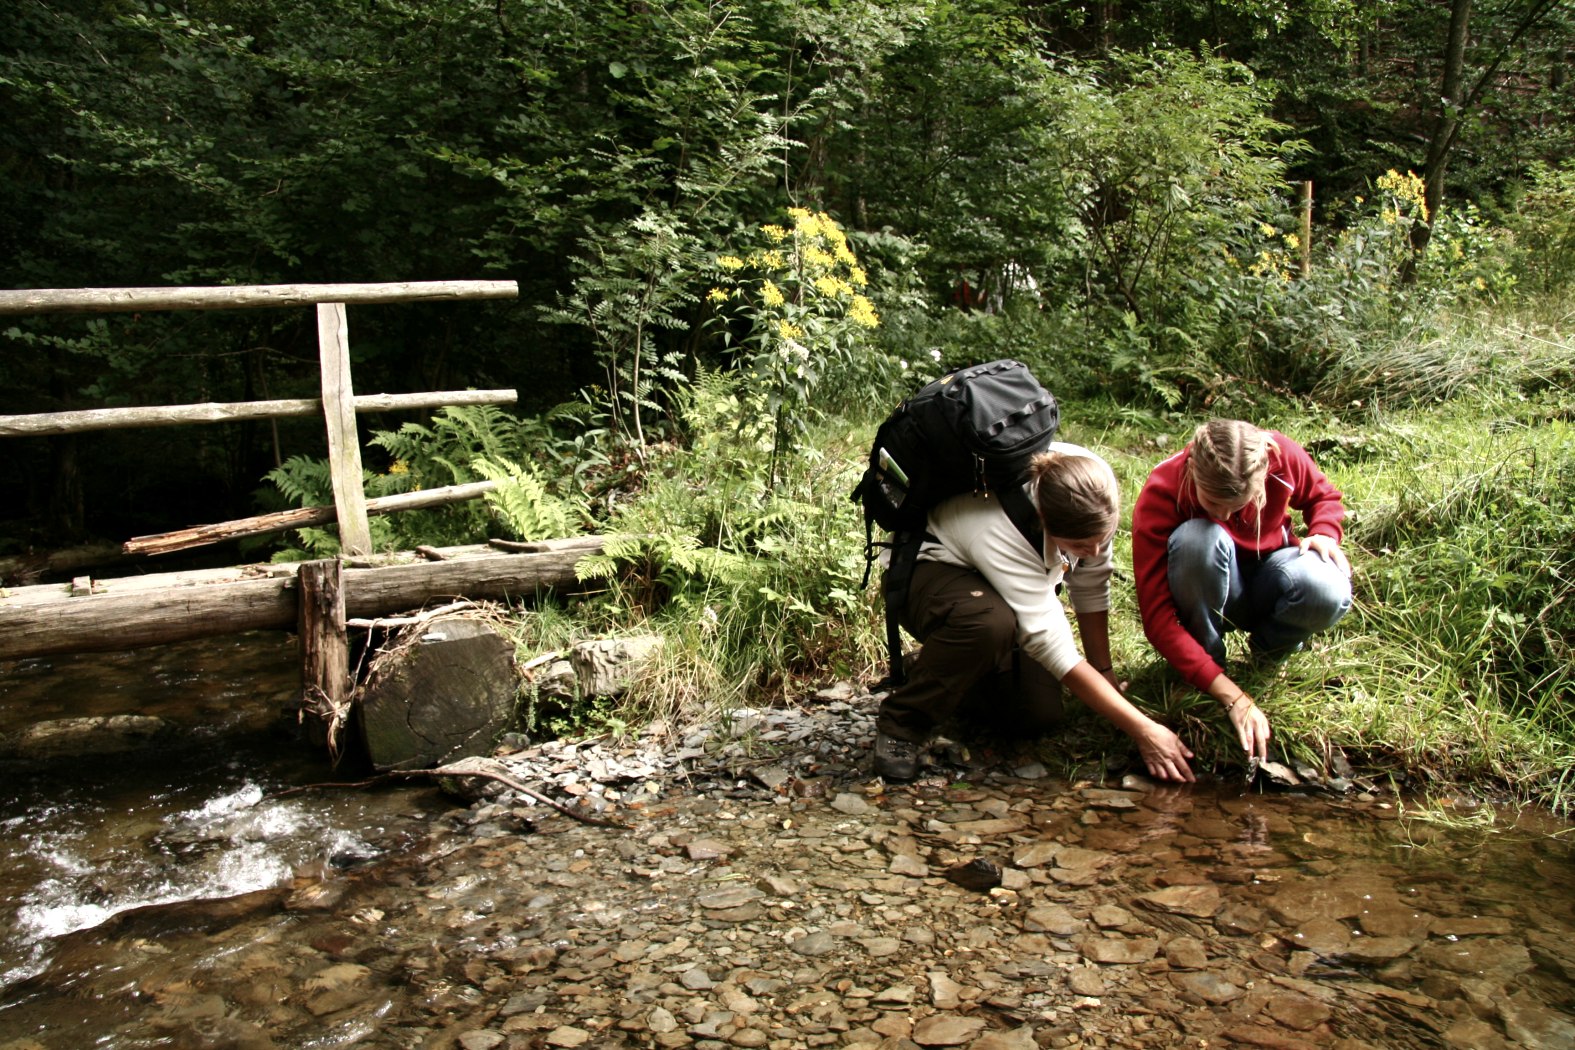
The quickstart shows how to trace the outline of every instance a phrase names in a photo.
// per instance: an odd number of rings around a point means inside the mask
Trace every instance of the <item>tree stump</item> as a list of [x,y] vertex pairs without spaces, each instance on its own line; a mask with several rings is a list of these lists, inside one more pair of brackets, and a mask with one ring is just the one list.
[[378,770],[413,769],[451,763],[462,758],[491,755],[496,738],[508,729],[514,719],[520,676],[514,660],[514,644],[484,620],[456,617],[435,620],[410,628],[378,654],[359,693],[362,732],[370,760]]

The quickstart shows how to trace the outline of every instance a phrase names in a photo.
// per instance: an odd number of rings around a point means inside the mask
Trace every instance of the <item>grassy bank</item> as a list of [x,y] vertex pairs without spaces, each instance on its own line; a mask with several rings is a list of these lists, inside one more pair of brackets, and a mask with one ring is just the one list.
[[[1357,600],[1352,615],[1316,645],[1275,668],[1232,667],[1273,719],[1278,757],[1326,769],[1338,752],[1364,773],[1416,790],[1519,799],[1570,811],[1575,761],[1575,613],[1570,592],[1575,576],[1575,403],[1564,317],[1465,321],[1423,342],[1393,342],[1362,380],[1341,376],[1342,408],[1261,396],[1216,408],[1285,431],[1308,447],[1347,497]],[[647,487],[613,524],[649,535],[601,564],[607,588],[558,617],[535,618],[531,645],[549,645],[551,631],[657,629],[671,642],[664,661],[617,712],[588,710],[561,722],[566,730],[633,725],[652,717],[701,721],[739,703],[788,702],[838,677],[871,682],[882,673],[882,627],[875,585],[861,591],[863,524],[847,498],[881,409],[869,403],[820,420],[800,456],[774,488],[765,483],[767,443],[711,426],[652,466]],[[1128,575],[1115,588],[1114,646],[1135,701],[1182,731],[1198,753],[1197,766],[1226,775],[1240,763],[1218,707],[1175,679],[1142,638]],[[1104,452],[1123,481],[1128,510],[1151,466],[1180,445],[1206,413],[1150,412],[1096,398],[1066,400],[1063,436]],[[1065,735],[1045,742],[1046,757],[1069,774],[1128,752],[1128,742],[1094,717],[1078,717]],[[727,386],[713,383],[694,394],[691,416],[726,416]],[[1118,537],[1118,563],[1128,563],[1126,530]]]

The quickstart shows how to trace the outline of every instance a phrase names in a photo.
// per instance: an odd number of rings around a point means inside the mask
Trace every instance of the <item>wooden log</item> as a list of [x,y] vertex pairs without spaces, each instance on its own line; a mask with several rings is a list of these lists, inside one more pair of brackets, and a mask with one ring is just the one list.
[[121,549],[112,545],[95,543],[73,548],[0,557],[0,584],[21,585],[46,575],[75,574],[86,567],[95,569],[126,560]]
[[[347,615],[354,617],[374,616],[393,611],[412,609],[429,600],[459,598],[498,600],[531,599],[544,590],[579,586],[574,567],[589,551],[581,547],[539,553],[468,558],[366,569],[346,569]],[[530,566],[529,572],[521,572],[520,559]]]
[[313,732],[332,754],[338,755],[340,733],[350,710],[349,700],[352,689],[341,563],[335,559],[301,564],[299,571],[298,629],[302,658],[302,688],[301,711],[314,717]]
[[518,298],[518,286],[516,281],[439,281],[433,282],[330,284],[248,285],[214,287],[169,287],[0,290],[0,314],[22,314],[281,307],[293,307],[333,302],[362,304]]
[[0,660],[75,652],[114,651],[267,628],[290,629],[296,622],[295,580],[261,579],[115,595],[107,594],[77,597],[50,603],[0,601]]
[[[321,415],[323,410],[321,399],[287,399],[267,401],[160,406],[139,406],[0,416],[0,436],[42,436],[121,428],[165,426]],[[432,408],[452,405],[505,404],[517,402],[517,391],[507,389],[360,395],[352,399],[356,413]]]
[[[333,523],[336,519],[336,508],[328,506],[313,506],[167,532],[132,538],[123,544],[122,550],[129,554],[162,554],[247,536],[260,535],[295,528],[304,528]],[[370,516],[441,505],[477,498],[496,488],[496,481],[484,481],[369,499],[364,503],[366,513]]]
[[[92,596],[71,597],[67,585],[42,585],[19,589],[0,599],[0,661],[66,653],[114,651],[262,629],[295,629],[298,624],[297,579],[285,566],[269,566],[283,575],[236,579],[241,570],[203,572],[136,577],[123,580],[96,580]],[[479,553],[437,562],[346,569],[342,575],[347,617],[369,617],[417,609],[432,600],[459,597],[493,600],[530,598],[545,590],[567,590],[579,587],[574,568],[579,559],[600,548],[601,538],[585,537],[583,545],[534,554]],[[215,581],[190,584],[192,578]]]
[[327,429],[328,460],[335,502],[340,548],[345,555],[370,554],[372,545],[367,517],[359,439],[353,403],[346,311],[343,303],[321,303],[317,306],[323,408]]

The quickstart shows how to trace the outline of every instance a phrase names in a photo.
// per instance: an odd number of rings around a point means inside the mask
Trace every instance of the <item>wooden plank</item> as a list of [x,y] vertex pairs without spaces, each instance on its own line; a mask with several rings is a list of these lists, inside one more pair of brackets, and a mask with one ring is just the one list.
[[[153,427],[259,419],[313,416],[323,413],[320,399],[287,399],[266,401],[159,406],[139,406],[0,416],[0,436],[38,436],[135,427]],[[388,411],[431,408],[455,405],[502,404],[517,402],[517,391],[506,389],[359,395],[352,398],[355,412]]]
[[[168,581],[196,578],[214,580],[216,571],[118,580],[95,580],[93,596],[70,597],[68,584],[23,588],[0,599],[0,661],[65,653],[115,651],[262,629],[294,630],[298,625],[298,582],[288,567],[271,566],[283,575],[179,585]],[[489,553],[441,561],[343,570],[346,618],[375,616],[417,609],[434,600],[463,596],[480,600],[525,599],[545,590],[569,590],[580,586],[573,568],[581,558],[600,549],[601,537],[585,537],[572,546],[534,554]]]
[[518,298],[518,286],[516,281],[439,281],[431,282],[262,285],[245,285],[214,287],[165,287],[0,290],[0,314],[79,313],[121,312],[128,311],[292,307],[328,303],[391,303]]
[[[132,538],[121,547],[126,554],[162,554],[247,536],[328,524],[336,521],[336,509],[330,506],[313,506],[167,532]],[[430,507],[477,498],[497,488],[497,481],[483,481],[364,500],[365,512],[369,516]]]
[[324,303],[317,306],[323,407],[327,430],[328,459],[334,495],[341,553],[352,556],[370,553],[372,548],[363,483],[359,440],[353,403],[346,311],[344,303]]

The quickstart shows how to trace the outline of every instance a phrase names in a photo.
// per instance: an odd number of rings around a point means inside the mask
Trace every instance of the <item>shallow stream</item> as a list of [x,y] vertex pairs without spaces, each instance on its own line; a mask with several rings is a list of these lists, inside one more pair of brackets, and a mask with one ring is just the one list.
[[[1219,1047],[1569,1047],[1575,1044],[1575,845],[1569,827],[1540,815],[1461,805],[1423,810],[1386,796],[1259,794],[1232,782],[1167,789],[1136,779],[1106,784],[1058,782],[1024,757],[975,748],[969,769],[940,767],[910,787],[890,788],[863,771],[874,705],[864,696],[751,714],[740,740],[703,736],[526,749],[515,774],[555,797],[600,800],[629,827],[592,827],[512,793],[466,806],[419,782],[389,790],[281,790],[337,777],[286,737],[185,732],[183,747],[10,769],[0,806],[0,1047],[704,1047]],[[204,673],[224,652],[190,651],[190,674],[117,656],[119,670],[93,672],[96,709],[155,710],[144,690],[212,714],[289,699],[291,662],[256,656],[218,686]],[[57,699],[27,699],[86,670],[60,666],[0,674],[0,718],[45,708],[52,719],[80,713]]]

